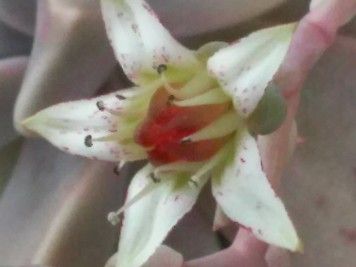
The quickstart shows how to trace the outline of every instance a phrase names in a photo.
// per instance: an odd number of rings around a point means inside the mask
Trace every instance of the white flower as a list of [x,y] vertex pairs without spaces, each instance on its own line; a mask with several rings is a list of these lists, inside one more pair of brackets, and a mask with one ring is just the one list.
[[143,0],[102,0],[102,9],[108,33],[118,60],[127,76],[137,87],[90,99],[59,104],[41,111],[23,123],[26,127],[39,134],[64,151],[96,159],[119,162],[148,159],[148,164],[134,176],[129,188],[126,203],[118,212],[110,214],[110,220],[115,221],[121,212],[125,212],[121,233],[117,263],[118,267],[137,267],[142,265],[154,252],[180,218],[192,208],[201,189],[211,177],[212,183],[212,192],[218,204],[229,218],[250,229],[256,237],[269,243],[295,251],[301,248],[299,239],[280,198],[276,195],[263,171],[256,140],[249,132],[262,133],[267,129],[256,129],[256,121],[263,123],[270,113],[261,115],[261,100],[285,56],[296,24],[283,25],[258,31],[230,45],[218,42],[205,45],[197,51],[191,51],[176,42],[158,20],[155,14]]

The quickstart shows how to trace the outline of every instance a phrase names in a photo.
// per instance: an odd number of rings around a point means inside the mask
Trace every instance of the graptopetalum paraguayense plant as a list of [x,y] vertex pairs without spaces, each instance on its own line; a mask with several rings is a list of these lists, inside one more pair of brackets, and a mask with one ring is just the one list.
[[[213,194],[222,210],[233,220],[250,229],[256,237],[269,243],[293,250],[300,249],[300,242],[282,203],[271,187],[263,170],[254,135],[268,132],[272,129],[266,121],[271,120],[275,125],[277,113],[260,113],[265,103],[269,106],[274,76],[285,57],[295,28],[295,24],[282,25],[258,31],[230,45],[215,43],[205,45],[197,51],[191,51],[178,44],[161,25],[150,8],[142,1],[103,1],[102,6],[107,29],[117,57],[127,76],[137,87],[93,99],[60,104],[44,110],[24,122],[25,126],[43,136],[64,151],[104,160],[124,162],[148,158],[149,163],[132,179],[126,203],[122,209],[109,216],[113,222],[121,212],[125,211],[118,256],[118,266],[139,266],[144,263],[181,217],[190,210],[204,184],[211,178]],[[274,104],[280,101],[278,95],[271,100]]]

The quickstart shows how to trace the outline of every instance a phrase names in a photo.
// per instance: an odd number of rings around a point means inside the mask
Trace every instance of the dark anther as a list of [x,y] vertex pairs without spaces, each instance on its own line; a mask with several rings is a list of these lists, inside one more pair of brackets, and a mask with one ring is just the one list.
[[87,135],[85,138],[84,143],[87,147],[92,147],[93,146],[92,137],[91,135]]
[[115,166],[113,170],[114,174],[119,175],[120,175],[120,168],[118,164],[117,166]]
[[160,181],[160,179],[153,174],[155,173],[150,173],[150,177],[154,183],[159,183]]
[[116,96],[116,98],[118,98],[120,100],[126,100],[126,97],[122,95],[118,94],[114,96]]
[[158,66],[157,69],[158,74],[161,74],[167,70],[167,66],[163,64],[162,64]]
[[172,104],[175,99],[174,95],[170,95],[167,100],[166,104],[169,106]]
[[188,138],[184,138],[180,140],[180,143],[183,144],[191,143],[192,141],[192,140]]
[[97,108],[101,111],[104,111],[105,109],[104,102],[100,100],[101,101],[97,101],[96,104]]

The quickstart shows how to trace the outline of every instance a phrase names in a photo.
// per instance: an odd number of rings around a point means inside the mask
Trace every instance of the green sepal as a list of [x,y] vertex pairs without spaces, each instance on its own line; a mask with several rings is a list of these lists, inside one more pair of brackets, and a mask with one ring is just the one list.
[[247,120],[247,124],[249,132],[253,135],[266,135],[271,133],[278,129],[282,124],[286,116],[287,110],[287,105],[284,98],[281,93],[278,86],[274,83],[270,83],[266,89],[263,97],[255,110],[249,117]]

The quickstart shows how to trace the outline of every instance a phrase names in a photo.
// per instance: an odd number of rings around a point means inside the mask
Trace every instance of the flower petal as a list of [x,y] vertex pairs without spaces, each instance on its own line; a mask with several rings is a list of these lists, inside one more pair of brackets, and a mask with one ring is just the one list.
[[102,0],[102,11],[108,35],[111,40],[116,56],[129,79],[136,82],[142,72],[151,72],[156,73],[156,68],[161,64],[173,65],[176,67],[188,67],[197,63],[193,52],[180,45],[161,24],[155,13],[144,0]]
[[[117,117],[111,113],[111,111],[118,112],[124,108],[129,98],[136,94],[136,90],[133,88],[97,97],[87,100],[80,100],[57,104],[41,111],[32,117],[23,122],[24,126],[45,138],[54,145],[60,149],[66,152],[91,158],[110,161],[127,160],[133,160],[145,158],[145,153],[136,145],[120,145],[118,141],[114,140],[96,140],[98,139],[113,135],[120,127],[117,123]],[[93,142],[92,146],[85,144],[85,139],[90,135]],[[99,109],[99,101],[105,107],[104,111]],[[116,97],[119,93],[120,97]]]
[[216,53],[208,60],[208,67],[211,75],[218,79],[225,92],[233,98],[235,107],[243,116],[248,116],[256,107],[263,95],[268,84],[273,78],[284,58],[287,52],[295,26],[295,24],[287,24],[261,30],[253,33],[226,48],[222,49]]
[[228,217],[236,221],[253,232],[256,237],[266,242],[295,251],[301,249],[301,244],[299,240],[295,229],[280,199],[275,193],[262,170],[260,158],[256,142],[247,132],[242,134],[240,141],[237,138],[238,146],[235,155],[231,156],[222,172],[220,177],[216,176],[213,179],[213,195]]
[[[142,265],[154,252],[159,246],[172,228],[192,207],[195,202],[202,187],[206,180],[202,181],[195,187],[189,185],[187,177],[181,177],[176,174],[171,174],[161,179],[150,193],[145,195],[133,205],[126,209],[122,228],[117,262],[116,266],[123,267],[137,267]],[[155,171],[151,165],[147,165],[136,174],[131,183],[129,188],[127,201],[129,201],[146,187],[152,185],[152,181],[149,176]]]

